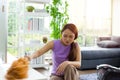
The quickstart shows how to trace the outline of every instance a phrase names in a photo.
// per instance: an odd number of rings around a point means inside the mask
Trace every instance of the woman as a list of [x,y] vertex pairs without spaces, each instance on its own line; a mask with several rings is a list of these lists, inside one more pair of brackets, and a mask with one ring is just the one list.
[[81,64],[80,60],[81,58],[80,49],[78,44],[76,44],[78,43],[73,41],[78,37],[78,32],[77,28],[74,24],[68,23],[70,24],[66,24],[63,28],[61,32],[62,36],[61,39],[57,40],[54,40],[49,42],[43,47],[31,55],[27,57],[30,60],[38,57],[45,53],[49,50],[52,50],[53,52],[52,56],[53,64],[53,68],[51,74],[50,80],[78,80],[79,76],[76,68],[79,68]]

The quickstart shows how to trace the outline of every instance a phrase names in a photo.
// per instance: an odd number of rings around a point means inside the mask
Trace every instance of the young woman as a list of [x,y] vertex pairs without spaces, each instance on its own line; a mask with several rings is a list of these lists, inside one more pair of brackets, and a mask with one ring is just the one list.
[[78,80],[79,76],[76,68],[79,68],[81,64],[81,56],[80,49],[78,43],[74,41],[78,36],[78,32],[77,28],[74,24],[68,23],[70,24],[66,24],[63,28],[61,32],[62,37],[58,40],[54,40],[49,42],[43,47],[31,55],[26,57],[30,60],[36,58],[47,52],[48,50],[52,50],[53,54],[52,55],[53,64],[53,68],[51,73],[50,80]]

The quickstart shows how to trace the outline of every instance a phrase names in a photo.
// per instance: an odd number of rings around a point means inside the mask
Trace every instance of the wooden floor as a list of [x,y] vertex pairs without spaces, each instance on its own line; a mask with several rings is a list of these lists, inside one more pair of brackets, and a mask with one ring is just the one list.
[[[48,77],[50,76],[51,69],[51,65],[48,70],[48,68],[35,68],[35,70],[36,70],[44,75]],[[80,75],[85,74],[95,73],[97,71],[95,70],[78,70],[78,71]]]

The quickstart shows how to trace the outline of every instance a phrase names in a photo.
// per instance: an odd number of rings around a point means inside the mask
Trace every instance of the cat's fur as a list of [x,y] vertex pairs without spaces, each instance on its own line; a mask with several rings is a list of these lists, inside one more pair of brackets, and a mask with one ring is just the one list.
[[8,70],[5,76],[6,79],[9,80],[19,80],[20,79],[21,80],[27,78],[28,76],[29,62],[26,58],[19,58],[18,60],[14,61]]

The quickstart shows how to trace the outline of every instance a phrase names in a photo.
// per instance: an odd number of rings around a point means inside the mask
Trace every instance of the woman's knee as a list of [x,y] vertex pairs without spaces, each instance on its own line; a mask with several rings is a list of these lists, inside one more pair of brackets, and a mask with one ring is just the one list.
[[74,74],[72,73],[76,74],[78,73],[78,72],[76,68],[77,67],[75,67],[72,65],[67,65],[67,67],[66,67],[64,72],[65,74],[68,73]]

